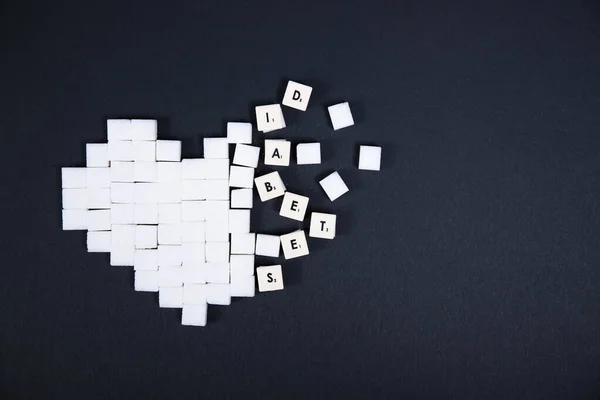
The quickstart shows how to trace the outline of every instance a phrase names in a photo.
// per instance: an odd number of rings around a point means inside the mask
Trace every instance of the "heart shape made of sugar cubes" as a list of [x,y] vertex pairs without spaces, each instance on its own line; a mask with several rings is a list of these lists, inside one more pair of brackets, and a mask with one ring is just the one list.
[[[252,124],[248,122],[228,122],[226,137],[204,138],[204,158],[181,160],[181,142],[174,140],[158,140],[158,121],[149,119],[109,119],[106,124],[107,142],[86,144],[86,167],[62,167],[62,230],[87,230],[87,252],[108,252],[111,266],[133,266],[135,291],[158,292],[160,308],[182,308],[182,325],[206,326],[208,305],[231,305],[231,297],[255,297],[255,278],[260,292],[282,290],[284,286],[281,264],[255,267],[254,256],[279,257],[281,247],[286,260],[310,254],[305,233],[300,230],[280,236],[250,233],[250,211],[253,206],[253,188],[255,187],[262,202],[283,196],[280,213],[282,217],[303,221],[308,207],[309,197],[287,192],[278,171],[255,177],[261,148],[252,145]],[[256,107],[257,130],[264,133],[285,128],[285,122],[280,103]],[[290,166],[291,142],[283,139],[265,139],[265,165]],[[336,215],[312,212],[308,236],[323,239],[335,239]],[[290,81],[282,101],[283,105],[302,111],[306,110],[312,90],[309,86]],[[380,170],[381,148],[376,146],[360,146],[359,169],[376,171]],[[333,129],[337,130],[354,124],[348,102],[328,107]],[[349,190],[338,172],[334,172],[319,182],[332,202]],[[321,164],[320,143],[297,144],[297,164]],[[229,144],[235,145],[234,157],[230,165]]]

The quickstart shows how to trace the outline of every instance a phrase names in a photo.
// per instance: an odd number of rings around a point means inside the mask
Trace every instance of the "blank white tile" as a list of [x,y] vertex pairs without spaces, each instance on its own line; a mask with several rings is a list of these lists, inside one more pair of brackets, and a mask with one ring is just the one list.
[[182,179],[189,179],[193,180],[200,179],[206,179],[206,168],[205,159],[198,158],[196,159],[183,159],[181,163],[182,173]]
[[232,278],[236,277],[253,276],[254,274],[255,259],[254,255],[236,254],[232,254],[230,257],[230,274]]
[[107,149],[108,149],[108,156],[110,161],[133,161],[133,149],[131,141],[109,141]]
[[229,159],[229,151],[228,142],[227,138],[203,138],[204,152],[204,159]]
[[113,224],[111,232],[111,247],[117,247],[122,246],[129,247],[135,250],[135,234],[136,232],[135,225],[125,225]]
[[134,198],[135,204],[156,204],[159,198],[158,185],[157,183],[144,183],[140,182],[134,184],[135,195]]
[[227,223],[229,216],[229,202],[221,200],[207,200],[205,203],[205,211],[206,221],[214,221],[223,222],[227,227]]
[[312,91],[312,87],[293,81],[289,81],[286,88],[282,102],[283,105],[302,111],[306,111]]
[[255,297],[255,280],[254,276],[241,276],[235,277],[231,276],[230,291],[231,297]]
[[229,242],[206,242],[205,246],[205,252],[206,262],[219,263],[229,263]]
[[111,203],[120,203],[133,204],[135,201],[135,188],[134,183],[124,183],[114,182],[116,183],[111,183],[110,192]]
[[280,249],[280,238],[279,236],[263,234],[256,234],[256,242],[255,251],[256,255],[262,256],[275,257],[279,257]]
[[134,204],[128,204],[112,203],[110,211],[111,219],[111,224],[119,224],[123,225],[135,223],[134,212],[135,207]]
[[309,199],[308,197],[303,196],[288,192],[286,192],[284,196],[280,210],[280,216],[288,218],[299,221],[303,221],[308,207]]
[[131,127],[131,120],[127,119],[107,119],[106,123],[107,133],[107,137],[108,141],[125,141],[133,139],[133,131]]
[[254,254],[255,248],[256,235],[253,233],[231,233],[231,254],[246,255],[250,254]]
[[156,140],[156,161],[162,161],[181,162],[181,141],[171,140]]
[[136,234],[135,238],[136,242],[136,249],[153,249],[157,248],[157,225],[136,225]]
[[272,140],[266,139],[264,143],[265,143],[265,156],[264,161],[265,165],[280,166],[289,166],[290,162],[291,148],[291,142],[286,140],[276,139],[278,140]]
[[181,203],[167,203],[163,204],[158,204],[158,224],[178,224],[182,222],[182,210]]
[[182,222],[181,226],[182,228],[182,243],[184,244],[187,242],[195,242],[199,243],[201,242],[205,242],[205,222]]
[[158,224],[158,244],[165,245],[181,245],[181,224]]
[[317,164],[321,164],[321,148],[320,143],[302,143],[297,145],[297,152],[296,156],[298,165]]
[[158,224],[158,204],[136,204],[134,207],[134,223],[139,224]]
[[78,209],[82,209],[84,210],[88,208],[88,202],[87,189],[62,189],[62,208],[71,210]]
[[87,232],[87,252],[104,252],[108,253],[111,249],[111,233],[108,231],[94,231],[90,232]]
[[206,200],[229,200],[229,180],[205,180]]
[[205,159],[205,175],[207,180],[223,180],[229,178],[229,171],[230,167],[229,163],[229,159]]
[[88,169],[84,168],[64,167],[61,169],[62,189],[86,188],[87,184],[86,174]]
[[328,107],[328,111],[332,124],[334,130],[337,130],[354,125],[354,122],[350,107],[348,102],[338,104],[334,105]]
[[254,181],[254,168],[245,167],[232,165],[230,171],[229,186],[237,188],[245,188],[252,189]]
[[133,161],[145,161],[149,162],[156,161],[156,141],[138,141],[134,140],[132,143]]
[[87,199],[87,207],[90,209],[109,209],[111,205],[111,190],[108,188],[100,188],[98,189],[86,189]]
[[281,235],[281,244],[285,258],[290,259],[308,255],[309,251],[307,243],[305,234],[303,230],[299,230],[288,234]]
[[62,230],[87,230],[87,216],[88,210],[62,210]]
[[229,233],[228,224],[227,220],[215,221],[205,221],[205,242],[225,242],[229,241]]
[[88,231],[111,231],[111,209],[103,209],[101,210],[89,210],[87,215]]
[[180,203],[182,199],[181,198],[181,181],[177,182],[157,182],[158,199],[158,203]]
[[358,169],[362,170],[379,171],[381,162],[381,147],[377,146],[369,146],[361,145],[359,153],[359,162]]
[[342,179],[338,172],[336,171],[326,177],[319,182],[321,186],[331,201],[335,200],[344,194],[349,191],[349,190],[345,183]]
[[259,292],[263,292],[281,290],[284,288],[282,270],[281,265],[274,265],[270,266],[262,266],[257,268],[256,271],[257,280],[258,284]]
[[111,241],[110,264],[112,266],[133,266],[134,262],[135,250],[135,246],[125,245],[120,245],[115,247]]
[[142,141],[155,141],[157,138],[158,125],[157,120],[151,119],[131,119],[131,134],[133,140]]
[[285,186],[278,172],[275,171],[259,177],[255,178],[255,184],[260,198],[262,202],[267,201],[273,199],[277,197],[283,196],[286,190]]
[[142,250],[136,250],[134,258],[134,270],[139,270],[158,271],[158,249],[144,249]]
[[158,245],[158,266],[180,266],[182,263],[182,250],[181,245]]
[[87,168],[86,177],[87,182],[86,183],[86,188],[109,188],[111,181],[111,170],[107,167],[97,168]]
[[313,212],[311,215],[309,235],[311,237],[327,239],[334,239],[336,231],[336,215],[332,214]]
[[285,124],[283,119],[283,115],[280,104],[271,104],[267,105],[259,106],[255,107],[255,111],[257,123],[257,127],[258,131],[264,132],[268,132],[279,129],[284,128]]
[[230,198],[230,204],[231,208],[238,208],[249,209],[253,207],[253,194],[252,189],[235,189],[231,191]]
[[182,254],[182,264],[186,266],[201,266],[206,263],[205,248],[205,243],[193,243],[183,243],[181,248]]
[[199,222],[205,220],[205,207],[206,201],[181,201],[181,208],[182,212],[181,214],[181,218],[183,222]]
[[207,303],[215,305],[231,305],[230,284],[206,284],[207,296]]
[[206,300],[207,296],[206,289],[206,284],[201,284],[189,283],[185,282],[183,288],[183,301],[184,305],[195,305],[202,304],[206,305]]
[[183,275],[181,266],[165,266],[159,265],[158,271],[159,281],[159,287],[181,287],[183,284]]
[[233,164],[254,168],[258,167],[258,162],[260,153],[260,149],[259,147],[243,144],[236,144],[234,153]]
[[207,306],[206,302],[203,304],[184,304],[182,308],[182,315],[181,324],[184,326],[206,326],[207,320]]
[[110,167],[110,178],[112,182],[134,182],[134,162],[116,161],[112,161]]
[[215,263],[207,262],[205,266],[206,272],[206,279],[207,283],[222,283],[226,284],[229,283],[229,263]]
[[245,122],[227,122],[227,137],[228,143],[239,143],[250,144],[252,141],[252,127],[251,123]]
[[182,200],[205,200],[207,196],[207,181],[203,180],[182,180],[182,187],[181,192],[182,196]]
[[205,264],[199,265],[188,265],[184,264],[182,267],[183,275],[184,286],[190,284],[202,284],[206,283]]
[[179,287],[159,287],[159,308],[183,308],[183,286]]
[[157,162],[157,182],[177,182],[181,181],[182,177],[182,164],[179,162]]
[[134,274],[134,285],[135,291],[150,292],[159,292],[159,276],[158,271],[136,270]]
[[134,161],[134,182],[157,182],[158,178],[158,163],[153,161],[149,162],[145,161]]
[[229,212],[229,218],[228,216],[229,224],[229,233],[250,233],[250,210],[244,209],[230,209]]
[[86,167],[109,167],[108,148],[108,143],[87,143],[86,146]]

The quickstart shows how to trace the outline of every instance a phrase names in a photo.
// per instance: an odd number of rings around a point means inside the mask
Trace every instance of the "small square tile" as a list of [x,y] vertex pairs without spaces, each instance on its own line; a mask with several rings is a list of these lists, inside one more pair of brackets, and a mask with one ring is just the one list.
[[258,177],[254,180],[260,198],[262,202],[264,202],[284,195],[286,189],[284,184],[280,177],[279,173],[275,171],[262,176]]
[[192,180],[201,179],[206,179],[206,168],[205,159],[201,158],[195,159],[183,159],[181,163],[182,173],[182,179],[188,179]]
[[227,122],[227,137],[228,143],[238,143],[251,144],[252,140],[252,124],[247,122]]
[[229,186],[237,188],[245,188],[252,189],[253,185],[254,177],[254,168],[245,167],[232,165],[230,171]]
[[231,233],[231,254],[239,254],[243,255],[254,254],[255,248],[256,235],[253,233]]
[[260,153],[260,149],[259,147],[243,144],[236,144],[234,153],[233,164],[254,168],[258,167],[258,162]]
[[261,256],[275,257],[279,257],[280,249],[280,236],[261,234],[256,234],[256,242],[255,251],[256,255]]
[[183,286],[179,287],[159,287],[159,308],[183,308]]
[[304,231],[300,230],[295,232],[294,232],[281,236],[281,244],[285,258],[290,259],[308,255],[309,251]]
[[280,104],[269,104],[271,105],[256,106],[255,109],[257,123],[257,127],[258,131],[264,132],[268,132],[279,129],[284,128],[285,124],[283,119],[283,115]]
[[206,326],[207,320],[207,306],[206,302],[203,304],[184,304],[182,307],[182,317],[181,324],[185,326]]
[[312,91],[312,87],[295,82],[290,80],[287,85],[285,93],[282,102],[283,105],[302,111],[306,111]]
[[288,218],[299,221],[303,221],[309,202],[309,198],[307,197],[291,193],[292,192],[286,192],[283,199],[280,211],[280,216]]
[[181,162],[181,141],[173,140],[156,140],[156,160],[160,161]]
[[328,107],[328,110],[332,125],[334,130],[337,130],[354,125],[354,122],[350,107],[348,102],[338,104],[334,105]]
[[229,242],[206,242],[205,246],[205,255],[207,263],[229,263]]
[[359,152],[359,162],[358,169],[362,170],[379,171],[381,162],[381,147],[377,146],[369,146],[361,145]]
[[334,239],[336,231],[336,215],[323,213],[313,212],[311,215],[309,235],[311,237],[327,239]]
[[204,159],[229,159],[229,148],[227,138],[203,138],[204,154]]
[[136,225],[136,232],[135,236],[136,244],[136,249],[153,249],[157,248],[157,225]]
[[297,145],[297,165],[317,164],[321,164],[321,147],[320,143],[302,143]]
[[259,291],[263,292],[281,290],[284,288],[282,271],[281,265],[273,265],[271,266],[261,266],[256,269],[256,273],[258,284]]
[[253,207],[253,194],[252,189],[235,189],[231,191],[230,198],[230,208],[236,208],[249,209]]
[[342,179],[338,172],[336,171],[326,177],[319,182],[321,186],[331,201],[333,201],[349,191],[349,190],[345,183]]
[[265,145],[265,156],[264,161],[265,165],[280,166],[289,166],[290,162],[291,148],[291,141],[276,139],[278,140],[271,140],[267,139],[264,141]]

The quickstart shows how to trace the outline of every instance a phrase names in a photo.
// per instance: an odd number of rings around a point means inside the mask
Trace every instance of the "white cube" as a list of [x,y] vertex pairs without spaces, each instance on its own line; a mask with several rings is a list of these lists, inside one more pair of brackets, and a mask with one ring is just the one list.
[[110,161],[133,161],[133,149],[131,141],[109,141],[107,149],[108,153],[108,157]]
[[101,188],[99,189],[86,189],[87,201],[87,205],[88,209],[109,209],[111,205],[111,189],[107,188]]
[[108,231],[95,231],[91,232],[87,232],[87,252],[110,252],[111,248],[111,233]]
[[206,302],[203,304],[184,304],[182,308],[182,317],[181,324],[184,326],[206,326],[207,320],[207,306]]
[[271,266],[261,266],[256,269],[256,273],[258,284],[259,291],[263,292],[281,290],[284,288],[282,270],[281,265],[273,265]]
[[179,287],[159,287],[159,308],[183,308],[183,286]]
[[265,139],[265,156],[264,161],[265,165],[280,166],[289,166],[290,162],[291,148],[291,142],[286,140],[277,139],[273,140]]
[[135,249],[134,245],[115,245],[111,237],[110,266],[133,266],[134,262],[135,254]]
[[62,210],[62,230],[87,230],[87,210]]
[[87,217],[88,231],[111,231],[111,209],[102,209],[100,210],[89,210]]
[[229,171],[230,167],[229,163],[229,159],[225,158],[226,159],[205,159],[205,176],[207,180],[224,180],[229,178]]
[[205,222],[182,222],[181,226],[182,228],[182,245],[188,242],[192,242],[196,243],[205,242]]
[[228,224],[227,219],[223,221],[205,221],[205,242],[229,242],[229,235]]
[[203,138],[204,154],[204,159],[229,159],[229,148],[227,138]]
[[179,162],[157,162],[157,182],[177,182],[181,181],[182,177],[182,164]]
[[108,143],[87,143],[86,146],[86,167],[109,167],[108,148]]
[[133,161],[144,161],[149,162],[156,161],[156,141],[137,141],[133,140],[132,143]]
[[207,296],[206,289],[206,285],[204,284],[184,283],[183,290],[183,303],[186,305],[200,305],[202,304],[206,305],[206,300]]
[[[158,204],[136,204],[134,207],[134,212],[133,223],[138,224],[158,224]],[[114,203],[113,205],[113,211],[114,209]]]
[[280,240],[279,236],[263,234],[257,234],[256,239],[255,254],[261,256],[275,257],[279,257],[280,247]]
[[181,181],[177,182],[157,182],[158,203],[180,203],[182,195],[181,186]]
[[309,235],[311,237],[327,239],[334,239],[336,231],[336,215],[323,213],[313,212],[311,216]]
[[135,204],[157,204],[159,198],[158,185],[157,183],[145,183],[142,182],[134,184],[134,198]]
[[122,224],[120,225],[135,224],[134,213],[135,206],[132,204],[128,204],[112,203],[110,211],[111,211],[111,224]]
[[107,119],[106,123],[107,131],[107,139],[110,141],[118,141],[133,140],[133,132],[131,126],[131,120],[127,119]]
[[253,233],[231,233],[231,254],[246,255],[250,254],[254,254],[255,248],[256,235]]
[[245,167],[232,165],[230,171],[229,186],[239,188],[246,188],[250,189],[253,187],[254,173],[254,168]]
[[135,241],[136,225],[125,225],[113,224],[111,232],[111,244],[113,247],[124,246],[130,247],[135,250]]
[[229,180],[205,180],[205,192],[207,200],[229,200]]
[[157,248],[157,225],[136,225],[136,232],[135,236],[136,244],[136,249],[152,249]]
[[229,215],[229,205],[228,201],[216,200],[207,200],[205,203],[205,211],[206,221],[215,221],[225,223],[223,224],[227,226]]
[[361,145],[359,155],[359,163],[358,167],[360,170],[364,170],[379,171],[381,162],[381,147],[377,146],[369,146]]
[[181,201],[181,220],[185,222],[194,222],[205,221],[205,201]]
[[131,131],[132,139],[139,141],[155,141],[157,138],[157,120],[149,119],[131,119]]
[[205,252],[206,262],[217,263],[229,263],[229,242],[206,242],[205,247]]
[[182,264],[185,266],[201,266],[206,263],[205,248],[205,243],[201,242],[195,243],[183,243],[181,248],[182,252]]
[[135,200],[135,188],[134,183],[120,183],[116,182],[111,184],[110,191],[110,199],[112,203],[119,203],[134,204]]
[[231,278],[230,291],[231,297],[255,297],[255,280],[254,276],[243,276],[241,277]]
[[169,224],[158,224],[158,244],[165,245],[181,245],[181,223]]
[[134,285],[135,291],[154,292],[158,292],[159,288],[159,282],[158,275],[159,277],[158,271],[136,270],[134,274]]
[[111,172],[110,168],[106,167],[100,168],[87,168],[86,177],[86,188],[109,188],[111,181]]
[[260,198],[262,202],[267,201],[273,199],[277,197],[283,196],[286,190],[285,186],[278,172],[275,171],[262,176],[258,177],[254,180]]
[[233,209],[229,211],[229,218],[228,216],[229,224],[229,233],[249,233],[250,229],[250,210],[242,209]]
[[207,296],[207,303],[215,305],[231,305],[230,284],[206,284]]
[[134,182],[134,162],[112,161],[110,167],[110,178],[112,182]]
[[283,199],[280,211],[280,216],[281,216],[299,221],[303,221],[307,208],[308,208],[309,198],[304,196],[299,195],[288,192],[286,192]]
[[181,245],[158,245],[158,266],[180,266],[182,263],[182,249]]
[[134,270],[158,271],[158,249],[144,249],[142,250],[136,250],[134,257]]
[[181,182],[182,186],[181,191],[182,200],[205,200],[207,195],[206,192],[206,180],[182,180]]
[[350,108],[349,103],[345,102],[327,107],[332,124],[334,130],[337,130],[354,125],[354,122]]
[[149,162],[145,161],[134,161],[134,182],[157,182],[158,178],[158,163],[154,161]]
[[159,287],[181,287],[183,284],[183,275],[181,266],[174,266],[168,267],[159,265],[158,271],[159,283]]
[[285,127],[285,123],[283,119],[283,115],[280,104],[269,104],[271,105],[256,106],[255,109],[257,123],[257,127],[258,131],[265,132],[269,132],[275,130],[280,129]]
[[299,230],[288,234],[280,235],[281,243],[285,259],[291,259],[299,257],[308,255],[309,251],[307,243],[305,234],[303,230]]
[[87,168],[80,168],[64,167],[61,168],[62,188],[65,189],[86,188],[87,184],[87,176],[86,178]]
[[88,200],[87,189],[62,189],[62,208],[71,210],[80,209],[88,209]]
[[320,143],[303,143],[297,145],[297,165],[317,164],[321,164],[321,148]]
[[312,91],[312,87],[295,82],[290,80],[287,85],[285,93],[282,102],[283,105],[302,111],[306,111]]
[[321,186],[331,201],[335,200],[344,194],[349,191],[349,190],[345,183],[342,179],[338,172],[336,171],[326,177],[319,182]]
[[182,210],[181,203],[167,203],[163,204],[158,204],[158,224],[178,224],[182,222]]
[[197,159],[183,159],[181,163],[182,173],[182,179],[189,179],[193,180],[202,179],[206,179],[206,172],[205,159],[199,158]]
[[252,146],[244,144],[236,144],[233,161],[233,164],[254,168],[258,167],[258,163],[260,152],[260,147]]
[[227,137],[228,143],[239,143],[250,144],[252,141],[252,127],[251,123],[243,122],[227,122]]
[[206,277],[205,264],[193,265],[188,265],[184,264],[182,267],[183,275],[184,286],[190,284],[202,284],[206,283]]
[[156,161],[162,161],[181,162],[181,141],[173,140],[156,140]]
[[254,255],[236,254],[232,254],[230,257],[230,274],[232,278],[236,277],[253,276],[254,274]]
[[252,189],[233,189],[230,195],[231,199],[230,200],[230,204],[231,208],[240,208],[249,209],[253,207],[253,196]]
[[230,283],[229,274],[229,263],[215,263],[207,262],[205,265],[205,275],[207,283]]

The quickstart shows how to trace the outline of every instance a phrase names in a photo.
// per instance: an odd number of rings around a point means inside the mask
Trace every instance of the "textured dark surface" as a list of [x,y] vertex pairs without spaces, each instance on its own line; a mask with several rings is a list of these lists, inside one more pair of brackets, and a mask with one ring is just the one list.
[[[593,1],[538,1],[404,2],[243,2],[215,1],[114,3],[100,2],[31,2],[0,1],[0,131],[2,139],[2,275],[0,286],[0,390],[3,398],[98,397],[277,398],[597,399],[600,393],[600,259],[598,166],[600,145],[600,3]],[[324,164],[280,169],[288,188],[311,197],[311,209],[338,213],[340,233],[333,242],[310,240],[311,256],[284,263],[285,290],[236,301],[229,307],[211,307],[206,329],[180,326],[180,311],[159,309],[156,295],[134,293],[132,268],[109,267],[107,255],[86,254],[84,232],[61,232],[59,166],[85,165],[84,143],[105,140],[104,119],[112,115],[160,117],[160,138],[182,138],[185,156],[201,156],[201,136],[224,134],[224,121],[252,119],[252,105],[281,100],[284,80],[291,78],[315,87],[307,113],[284,108],[288,128],[272,136],[301,141],[321,140]],[[276,216],[280,200],[260,205],[253,214],[253,230],[282,233],[301,225]],[[358,143],[383,145],[383,171],[376,174],[355,169]],[[324,106],[340,100],[350,101],[357,125],[333,133]],[[349,185],[350,193],[331,204],[319,188],[316,180],[336,168]]]

